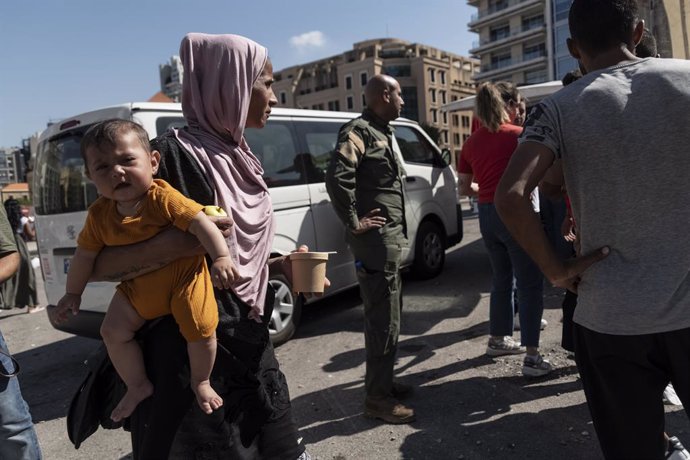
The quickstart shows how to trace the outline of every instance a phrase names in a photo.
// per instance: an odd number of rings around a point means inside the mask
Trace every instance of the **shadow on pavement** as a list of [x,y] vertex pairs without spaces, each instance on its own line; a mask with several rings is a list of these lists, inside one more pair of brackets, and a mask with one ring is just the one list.
[[[75,336],[44,346],[38,347],[13,355],[19,362],[21,366],[19,377],[22,393],[31,410],[32,417],[35,423],[61,418],[66,416],[71,400],[86,372],[86,367],[83,363],[90,353],[99,345],[99,341]],[[52,382],[48,386],[45,382]]]

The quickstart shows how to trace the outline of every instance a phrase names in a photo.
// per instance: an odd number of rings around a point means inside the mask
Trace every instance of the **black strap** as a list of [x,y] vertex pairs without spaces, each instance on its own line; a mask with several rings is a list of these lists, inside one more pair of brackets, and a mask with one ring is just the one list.
[[4,369],[0,371],[0,376],[2,376],[8,378],[14,377],[18,374],[20,370],[20,366],[16,359],[14,358],[8,353],[2,350],[0,350],[0,354],[4,355],[10,358],[13,366],[14,371],[8,374],[4,372]]

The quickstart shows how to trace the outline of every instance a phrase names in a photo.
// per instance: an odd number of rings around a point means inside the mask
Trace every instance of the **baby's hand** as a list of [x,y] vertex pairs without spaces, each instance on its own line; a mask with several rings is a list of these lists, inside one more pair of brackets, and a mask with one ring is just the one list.
[[239,279],[240,274],[229,256],[223,256],[217,258],[213,263],[210,270],[213,286],[219,289],[229,289],[234,282]]
[[81,295],[67,293],[58,301],[56,314],[55,315],[56,321],[58,324],[63,322],[67,320],[67,315],[70,310],[73,315],[75,315],[78,313],[81,301]]

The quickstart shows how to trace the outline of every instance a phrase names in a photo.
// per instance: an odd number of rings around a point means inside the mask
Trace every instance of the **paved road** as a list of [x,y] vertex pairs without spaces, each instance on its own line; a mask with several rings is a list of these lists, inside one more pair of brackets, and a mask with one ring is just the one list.
[[[448,252],[446,269],[439,278],[424,282],[405,277],[405,307],[398,365],[400,380],[418,387],[410,402],[418,414],[418,422],[408,426],[383,425],[362,417],[364,354],[361,301],[355,289],[308,307],[296,338],[276,350],[290,386],[296,420],[313,456],[319,459],[553,459],[601,459],[574,364],[560,347],[560,293],[547,289],[545,317],[550,323],[542,335],[542,352],[558,369],[549,377],[529,381],[520,375],[520,357],[490,358],[484,355],[488,328],[488,296],[491,270],[478,233],[477,217],[468,215],[465,221],[466,235],[462,245]],[[21,384],[32,411],[46,459],[129,459],[129,440],[126,432],[99,430],[76,452],[65,434],[65,416],[71,396],[82,374],[82,362],[97,342],[54,331],[43,313],[28,315],[19,311],[2,313],[0,327],[23,368]],[[668,431],[679,436],[686,445],[690,445],[690,425],[682,410],[667,406]]]

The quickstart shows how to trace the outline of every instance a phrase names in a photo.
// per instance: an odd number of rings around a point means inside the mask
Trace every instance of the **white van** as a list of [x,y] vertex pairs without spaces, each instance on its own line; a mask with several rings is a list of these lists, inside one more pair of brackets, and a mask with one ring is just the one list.
[[[324,173],[335,145],[339,128],[358,114],[352,113],[275,108],[264,130],[248,129],[245,136],[253,152],[262,162],[265,180],[270,189],[278,227],[272,249],[275,255],[288,254],[300,244],[307,244],[312,251],[338,251],[328,261],[327,275],[332,283],[326,296],[357,284],[353,259],[344,241],[344,228],[333,210],[324,183]],[[43,132],[39,141],[32,186],[38,246],[48,303],[54,306],[63,294],[70,260],[76,248],[76,238],[83,226],[87,208],[97,197],[96,189],[85,176],[79,145],[84,132],[96,122],[111,118],[129,119],[140,123],[153,138],[174,126],[184,126],[180,104],[152,103],[128,103],[78,115],[52,125]],[[423,279],[439,275],[445,260],[445,249],[460,242],[463,232],[455,173],[441,153],[415,121],[400,119],[392,123],[395,128],[394,148],[404,161],[407,227],[410,246],[403,254],[404,263]],[[53,324],[57,329],[98,339],[100,324],[114,290],[115,283],[99,282],[89,284],[85,290],[80,313],[62,324]],[[275,343],[282,343],[291,337],[299,323],[304,299],[293,295],[286,279],[277,276],[270,281],[278,293],[270,326],[271,336]]]

